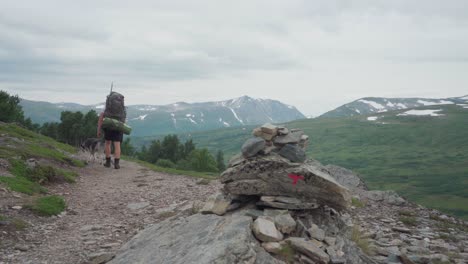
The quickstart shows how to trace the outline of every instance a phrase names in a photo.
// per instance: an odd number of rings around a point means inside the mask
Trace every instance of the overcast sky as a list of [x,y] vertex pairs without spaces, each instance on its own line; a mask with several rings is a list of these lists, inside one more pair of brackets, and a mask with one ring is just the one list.
[[115,82],[115,89],[126,95],[126,104],[167,104],[179,101],[194,102],[220,100],[247,95],[258,98],[276,99],[295,106],[306,115],[317,115],[356,99],[369,96],[388,97],[453,97],[468,94],[468,1],[413,0],[323,1],[270,0],[226,1],[219,0],[167,1],[87,1],[40,1],[0,0],[0,88],[24,98],[54,102],[72,102],[91,104],[104,101],[111,82]]

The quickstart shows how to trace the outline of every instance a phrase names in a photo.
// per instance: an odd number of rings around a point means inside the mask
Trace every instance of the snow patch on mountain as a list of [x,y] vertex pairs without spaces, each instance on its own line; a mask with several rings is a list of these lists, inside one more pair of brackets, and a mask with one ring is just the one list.
[[411,115],[420,116],[427,116],[425,115],[434,116],[443,116],[445,115],[436,113],[442,111],[442,109],[430,109],[428,110],[410,110],[403,113],[398,114],[397,116],[407,116]]
[[188,118],[190,121],[191,122],[198,125],[198,123],[190,117]]
[[357,101],[373,106],[372,107],[374,108],[377,109],[381,110],[379,109],[384,109],[386,108],[382,105],[373,101],[363,100],[365,99],[361,99]]
[[138,117],[131,119],[134,120],[143,120],[149,115],[147,114],[143,115],[141,115]]
[[[98,105],[94,107],[97,109],[104,109],[105,107],[105,105]],[[59,107],[60,107],[60,106],[59,105]],[[63,106],[62,105],[62,107],[63,107]]]
[[370,121],[375,121],[379,118],[376,116],[370,116],[372,117],[367,117],[367,120]]
[[403,109],[409,108],[407,106],[401,103],[398,103],[397,106],[398,108]]
[[418,100],[417,102],[424,105],[425,106],[437,105],[454,104],[453,102],[444,100],[439,100],[439,102],[433,102],[421,100]]
[[229,108],[232,112],[235,118],[242,124],[244,124],[244,122],[240,119],[236,113],[233,108],[229,107]]

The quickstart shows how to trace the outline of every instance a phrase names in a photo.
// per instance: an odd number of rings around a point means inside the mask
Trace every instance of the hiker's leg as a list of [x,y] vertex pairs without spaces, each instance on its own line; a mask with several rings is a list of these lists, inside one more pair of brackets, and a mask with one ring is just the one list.
[[114,168],[116,169],[120,169],[120,156],[121,152],[120,143],[121,142],[117,141],[115,142],[114,143]]
[[112,141],[108,140],[106,140],[105,143],[105,152],[106,158],[110,158],[111,156],[111,145]]
[[121,153],[121,142],[116,141],[115,143],[114,141],[114,158],[116,159],[120,159]]
[[104,165],[106,167],[110,167],[111,165],[111,142],[110,140],[106,140],[105,143],[105,151],[106,161]]

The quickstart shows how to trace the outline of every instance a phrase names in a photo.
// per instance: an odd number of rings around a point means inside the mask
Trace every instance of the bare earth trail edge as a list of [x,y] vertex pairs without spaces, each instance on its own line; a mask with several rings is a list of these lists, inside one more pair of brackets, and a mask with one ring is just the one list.
[[[56,185],[47,187],[51,194],[57,194],[63,196],[67,203],[67,210],[58,217],[40,217],[34,216],[25,209],[20,210],[18,214],[31,214],[27,219],[29,227],[19,232],[15,241],[8,241],[16,245],[12,247],[0,248],[0,263],[85,263],[94,257],[114,253],[140,230],[150,224],[159,222],[175,214],[183,212],[189,213],[202,201],[211,194],[219,190],[221,186],[218,181],[212,181],[208,184],[197,184],[197,179],[186,176],[172,175],[152,171],[134,162],[122,161],[120,170],[106,168],[99,164],[91,164],[81,170],[75,184]],[[27,198],[25,195],[19,196],[15,193],[18,202]]]

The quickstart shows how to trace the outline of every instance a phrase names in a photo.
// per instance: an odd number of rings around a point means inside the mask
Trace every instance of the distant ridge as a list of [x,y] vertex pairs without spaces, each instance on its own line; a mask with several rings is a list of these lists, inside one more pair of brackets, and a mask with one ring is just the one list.
[[468,95],[464,95],[466,96],[439,99],[427,98],[393,98],[371,97],[367,97],[359,99],[341,106],[322,115],[319,117],[346,117],[360,115],[366,115],[390,111],[421,107],[425,106],[438,105],[463,104],[468,104]]
[[[174,133],[209,130],[218,128],[260,124],[269,122],[274,123],[288,122],[293,120],[307,118],[293,106],[288,105],[276,100],[266,99],[258,99],[246,96],[221,101],[194,103],[179,102],[166,105],[132,105],[128,106],[128,122],[133,128],[133,136],[148,136]],[[39,123],[50,122],[58,122],[60,118],[60,113],[65,110],[86,112],[93,109],[100,113],[104,107],[104,103],[89,105],[83,105],[72,103],[53,103],[32,101],[22,99],[21,104],[26,116],[31,118],[35,122]]]

